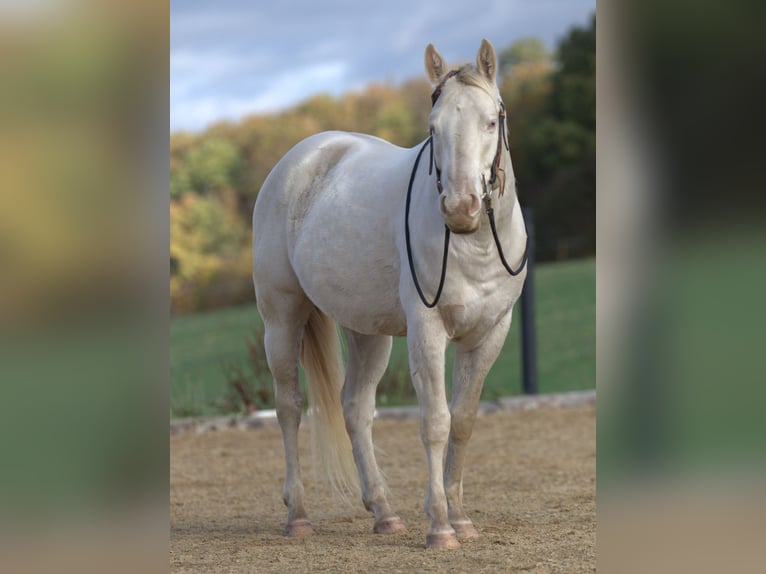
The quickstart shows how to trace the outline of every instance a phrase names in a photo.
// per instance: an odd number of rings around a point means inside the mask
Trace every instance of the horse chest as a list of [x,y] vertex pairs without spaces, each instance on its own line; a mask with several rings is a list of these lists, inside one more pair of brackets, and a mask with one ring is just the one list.
[[471,344],[480,342],[500,321],[508,312],[512,306],[514,300],[509,297],[489,296],[481,299],[465,299],[460,302],[440,304],[438,310],[444,326],[445,331],[450,340]]

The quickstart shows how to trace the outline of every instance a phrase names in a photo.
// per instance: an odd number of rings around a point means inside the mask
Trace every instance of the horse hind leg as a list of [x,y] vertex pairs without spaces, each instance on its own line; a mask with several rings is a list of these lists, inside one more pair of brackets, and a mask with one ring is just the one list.
[[401,519],[392,511],[387,499],[385,483],[376,461],[372,439],[372,426],[375,403],[375,394],[376,388],[388,364],[392,346],[392,338],[388,336],[376,336],[364,335],[345,329],[345,333],[349,355],[348,369],[342,394],[344,416],[347,430],[351,439],[354,458],[359,474],[363,502],[366,508],[374,513],[374,533],[391,534],[404,531],[405,527]]
[[307,536],[314,532],[304,508],[304,488],[302,482],[298,450],[298,432],[301,419],[304,397],[299,384],[298,365],[300,348],[304,326],[310,312],[311,306],[308,300],[296,297],[286,298],[283,292],[276,300],[280,301],[278,309],[268,304],[269,298],[267,294],[258,293],[258,301],[265,328],[264,343],[268,364],[274,380],[275,400],[278,420],[281,428],[284,446],[286,466],[286,474],[282,497],[288,511],[285,535],[293,537]]

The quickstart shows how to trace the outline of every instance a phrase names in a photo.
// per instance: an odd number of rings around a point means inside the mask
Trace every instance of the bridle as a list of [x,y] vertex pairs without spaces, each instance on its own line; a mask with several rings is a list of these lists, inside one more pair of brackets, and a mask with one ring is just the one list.
[[[499,99],[498,128],[498,140],[496,152],[491,168],[489,183],[482,174],[483,200],[494,240],[502,263],[507,272],[512,276],[517,276],[524,268],[527,262],[529,240],[528,235],[522,260],[518,269],[514,271],[506,260],[500,242],[496,227],[491,195],[500,174],[499,196],[503,196],[505,184],[505,172],[500,166],[503,145],[509,150],[505,127],[506,114],[503,102]],[[415,269],[411,246],[409,223],[409,217],[412,189],[419,162],[426,146],[430,146],[429,177],[436,168],[436,185],[439,196],[443,191],[441,180],[441,171],[434,161],[433,130],[421,147],[416,158],[409,181],[406,199],[405,212],[405,238],[409,265],[415,287],[422,302],[428,308],[433,308],[438,303],[445,283],[450,236],[450,229],[445,225],[445,231],[442,262],[442,269],[438,287],[433,301],[429,303],[426,298],[419,283]],[[444,86],[449,79],[458,74],[458,70],[452,70],[444,76],[431,94],[432,107],[436,104]]]

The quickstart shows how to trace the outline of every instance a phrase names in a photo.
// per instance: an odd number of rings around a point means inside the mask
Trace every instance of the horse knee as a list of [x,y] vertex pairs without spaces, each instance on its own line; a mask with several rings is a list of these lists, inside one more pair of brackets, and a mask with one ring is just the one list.
[[451,415],[451,422],[450,433],[452,440],[459,442],[467,441],[471,436],[476,417],[476,413],[475,410],[466,411],[468,410],[456,409]]
[[425,444],[434,446],[446,443],[448,439],[451,425],[449,412],[445,410],[446,411],[424,416],[421,422],[421,438]]

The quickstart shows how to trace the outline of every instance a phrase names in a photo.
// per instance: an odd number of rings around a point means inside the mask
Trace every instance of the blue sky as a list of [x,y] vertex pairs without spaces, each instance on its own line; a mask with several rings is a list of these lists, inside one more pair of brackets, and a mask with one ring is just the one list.
[[482,38],[487,37],[499,51],[521,37],[536,36],[553,50],[557,40],[574,24],[584,25],[595,10],[596,0],[444,0],[440,1],[394,0],[367,2],[360,0],[270,0],[266,1],[218,0],[171,0],[170,91],[170,130],[199,130],[219,119],[237,119],[252,113],[273,112],[290,106],[320,91],[334,95],[361,88],[373,81],[398,82],[414,77],[425,77],[423,56],[426,45],[432,41],[449,63],[473,60]]

